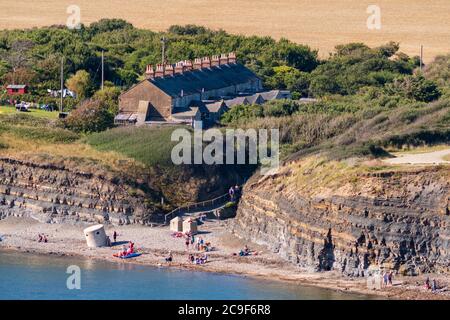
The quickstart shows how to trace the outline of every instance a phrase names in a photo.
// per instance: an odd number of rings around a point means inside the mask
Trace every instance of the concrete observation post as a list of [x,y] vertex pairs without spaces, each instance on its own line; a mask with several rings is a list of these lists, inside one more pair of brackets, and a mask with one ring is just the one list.
[[88,247],[90,248],[94,248],[107,246],[107,238],[104,227],[104,226],[100,224],[98,225],[94,225],[84,229],[84,233]]

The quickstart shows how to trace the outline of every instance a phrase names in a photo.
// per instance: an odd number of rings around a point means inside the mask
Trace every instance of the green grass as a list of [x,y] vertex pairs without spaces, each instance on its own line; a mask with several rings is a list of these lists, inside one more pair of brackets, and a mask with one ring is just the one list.
[[173,167],[171,156],[172,149],[178,142],[171,142],[171,133],[178,127],[158,127],[154,128],[144,127],[123,127],[111,129],[103,132],[92,134],[86,137],[86,142],[99,151],[114,151],[140,162],[149,167],[154,166],[169,167]]
[[29,109],[29,111],[28,112],[24,112],[16,111],[15,107],[9,106],[0,106],[0,115],[21,114],[32,117],[42,118],[49,119],[57,119],[58,117],[58,112],[51,112],[38,109]]

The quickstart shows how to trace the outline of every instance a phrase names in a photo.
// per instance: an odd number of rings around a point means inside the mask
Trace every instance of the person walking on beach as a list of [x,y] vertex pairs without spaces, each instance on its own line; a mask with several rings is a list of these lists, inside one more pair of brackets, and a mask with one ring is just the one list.
[[431,290],[432,292],[436,292],[436,291],[438,288],[437,283],[435,279],[433,279],[432,282],[431,286]]
[[189,246],[190,242],[189,238],[187,236],[185,243],[187,252],[189,250]]
[[388,274],[389,273],[385,272],[383,274],[383,281],[384,287],[387,287],[388,283]]
[[113,236],[114,243],[118,242],[117,241],[117,233],[118,232],[114,231]]

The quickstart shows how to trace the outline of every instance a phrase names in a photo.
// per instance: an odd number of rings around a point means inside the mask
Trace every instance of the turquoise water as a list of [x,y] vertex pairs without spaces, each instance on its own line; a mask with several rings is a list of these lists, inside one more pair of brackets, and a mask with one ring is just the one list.
[[[68,257],[58,257],[35,255],[11,252],[0,252],[0,299],[37,299],[41,300],[52,299],[95,299],[99,300],[108,299],[189,299],[198,300],[217,299],[221,300],[234,299],[368,299],[371,297],[339,293],[329,290],[301,286],[289,283],[262,280],[243,277],[203,272],[184,271],[135,265],[124,263],[115,263]],[[71,265],[78,265],[81,270],[81,290],[68,290],[66,284],[67,279],[70,275],[66,273],[67,267]]]

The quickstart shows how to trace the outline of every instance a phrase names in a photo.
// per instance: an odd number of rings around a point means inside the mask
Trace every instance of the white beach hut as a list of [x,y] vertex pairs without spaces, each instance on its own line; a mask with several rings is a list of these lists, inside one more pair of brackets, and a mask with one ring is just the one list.
[[183,232],[186,233],[197,234],[198,230],[197,226],[197,222],[194,220],[190,218],[183,222]]
[[94,225],[84,229],[84,233],[88,247],[93,248],[102,247],[107,246],[107,237],[103,225],[99,224],[100,225]]
[[179,217],[176,217],[170,221],[170,231],[175,232],[182,232],[183,230],[183,219]]

